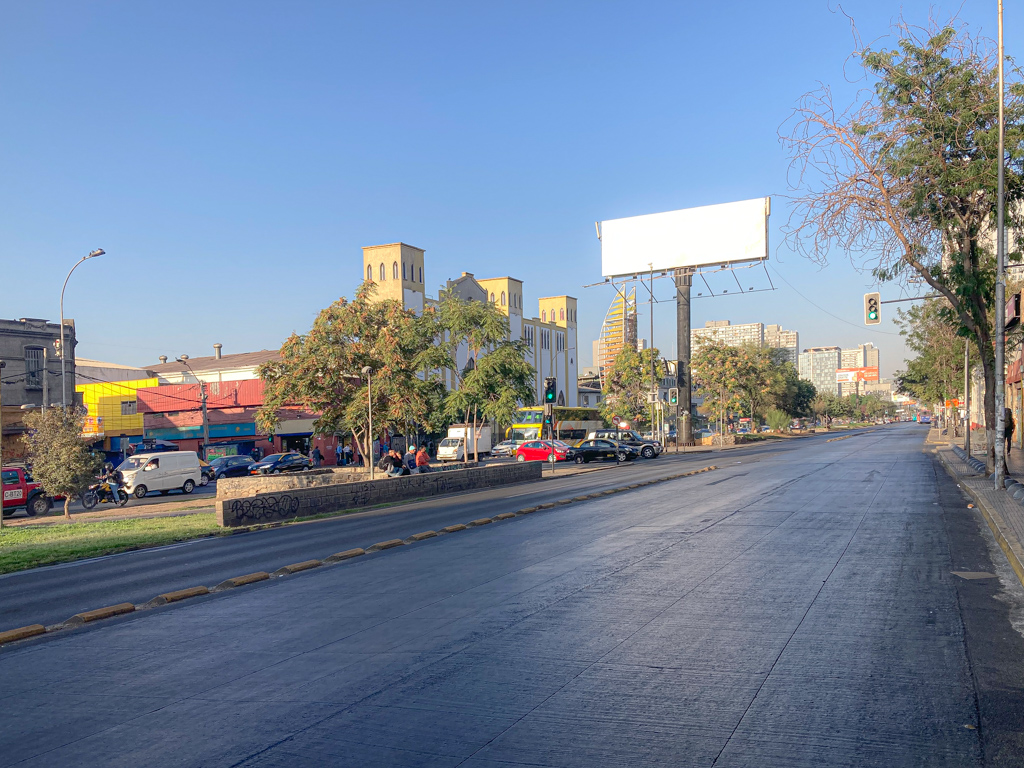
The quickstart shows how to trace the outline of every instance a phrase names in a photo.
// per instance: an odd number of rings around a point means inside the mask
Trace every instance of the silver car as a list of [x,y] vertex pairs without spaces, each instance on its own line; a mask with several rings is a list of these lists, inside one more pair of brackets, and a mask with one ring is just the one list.
[[513,440],[505,440],[494,446],[491,451],[491,455],[495,457],[509,457],[514,455],[520,442]]

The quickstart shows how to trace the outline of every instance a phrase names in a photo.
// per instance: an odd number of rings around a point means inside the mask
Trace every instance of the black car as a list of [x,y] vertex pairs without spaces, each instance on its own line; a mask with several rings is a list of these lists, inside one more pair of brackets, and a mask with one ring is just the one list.
[[241,477],[250,475],[250,469],[255,462],[250,456],[233,455],[215,458],[211,463],[215,479],[220,479],[226,477]]
[[623,462],[635,460],[639,455],[637,451],[630,446],[609,439],[586,439],[576,446],[569,449],[566,455],[566,460],[580,464],[600,460],[613,460]]
[[249,475],[268,474],[279,474],[284,472],[303,471],[312,468],[312,461],[305,456],[295,453],[273,454],[249,465]]
[[602,429],[592,432],[587,436],[587,440],[600,439],[608,439],[634,448],[643,458],[648,459],[658,456],[664,448],[659,441],[645,439],[632,429],[613,429]]

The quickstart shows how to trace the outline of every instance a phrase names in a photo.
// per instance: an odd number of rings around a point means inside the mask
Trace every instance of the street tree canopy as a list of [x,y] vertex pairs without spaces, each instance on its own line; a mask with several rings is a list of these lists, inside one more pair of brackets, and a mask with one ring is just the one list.
[[998,166],[1005,160],[1007,225],[1019,233],[1009,249],[1011,262],[1020,260],[1020,202],[1024,196],[1024,90],[1019,69],[1008,67],[1005,118],[1005,158],[998,157],[996,56],[993,43],[955,24],[918,28],[901,21],[894,29],[897,45],[859,48],[850,62],[872,87],[861,91],[848,109],[835,104],[831,89],[826,85],[803,96],[782,138],[792,157],[790,182],[795,192],[786,236],[792,247],[818,263],[825,264],[831,253],[841,252],[881,282],[921,279],[945,299],[945,318],[959,335],[970,338],[978,349],[986,381],[985,418],[988,429],[990,469],[993,461],[995,369],[990,314],[993,308],[995,275],[994,234]]
[[606,375],[604,389],[605,397],[600,407],[602,417],[609,423],[616,417],[627,420],[634,426],[650,426],[650,406],[647,395],[659,384],[660,373],[655,378],[654,371],[659,373],[664,365],[656,348],[651,348],[638,352],[632,345],[626,345],[618,354]]
[[85,414],[73,408],[52,407],[25,414],[25,423],[29,430],[25,438],[34,479],[40,483],[49,496],[64,495],[64,516],[70,520],[70,505],[73,499],[86,490],[102,469],[103,459],[92,452],[87,442],[82,437]]

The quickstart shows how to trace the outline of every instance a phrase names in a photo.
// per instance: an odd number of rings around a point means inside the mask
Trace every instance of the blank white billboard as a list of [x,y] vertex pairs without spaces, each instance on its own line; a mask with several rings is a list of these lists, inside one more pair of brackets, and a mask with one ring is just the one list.
[[606,277],[630,275],[645,272],[768,259],[768,218],[770,211],[770,197],[756,199],[604,221],[600,225],[602,248],[602,274]]

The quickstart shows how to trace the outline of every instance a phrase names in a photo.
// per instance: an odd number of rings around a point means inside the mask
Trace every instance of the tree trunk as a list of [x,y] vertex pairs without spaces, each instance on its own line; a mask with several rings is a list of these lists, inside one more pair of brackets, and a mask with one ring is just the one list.
[[995,362],[993,357],[985,354],[982,348],[982,363],[985,385],[983,402],[986,431],[986,474],[991,475],[995,469],[995,440],[999,438],[995,433],[996,422],[995,417],[995,391],[996,381]]
[[71,495],[65,495],[64,504],[64,515],[67,520],[71,520],[70,510],[70,506],[72,498]]
[[474,462],[478,463],[479,459],[477,447],[478,439],[476,427],[477,423],[477,409],[475,406],[473,410],[472,434],[473,444]]

